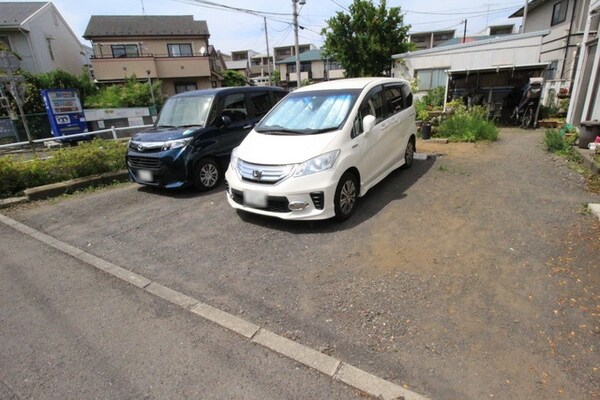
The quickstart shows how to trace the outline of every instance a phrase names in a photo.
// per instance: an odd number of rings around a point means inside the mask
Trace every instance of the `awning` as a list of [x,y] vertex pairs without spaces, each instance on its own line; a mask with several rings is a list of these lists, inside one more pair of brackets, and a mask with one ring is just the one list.
[[449,76],[454,75],[468,75],[472,73],[480,73],[495,72],[506,71],[521,70],[525,69],[530,70],[535,70],[546,69],[549,65],[549,63],[536,63],[532,64],[508,65],[502,65],[482,68],[466,69],[462,69],[448,70],[447,73]]

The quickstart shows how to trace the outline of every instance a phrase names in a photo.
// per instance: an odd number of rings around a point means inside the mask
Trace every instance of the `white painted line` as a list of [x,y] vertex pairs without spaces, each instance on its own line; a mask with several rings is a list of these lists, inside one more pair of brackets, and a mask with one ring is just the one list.
[[265,329],[261,329],[252,340],[257,343],[289,358],[332,377],[334,376],[341,361],[334,358],[307,347],[291,340],[273,333]]
[[345,383],[377,398],[388,400],[404,399],[405,400],[428,400],[427,398],[402,387],[345,363],[343,363],[335,377],[335,379]]
[[105,272],[187,310],[251,340],[256,343],[329,376],[337,380],[378,398],[393,400],[428,400],[428,398],[413,392],[400,386],[359,369],[327,355],[269,331],[238,317],[201,302],[182,293],[151,281],[143,276],[127,270],[27,226],[9,218],[0,213],[0,222],[5,224],[21,232],[96,268]]
[[145,289],[146,291],[164,299],[183,308],[188,309],[198,304],[198,300],[195,299],[184,294],[159,284],[152,282]]
[[190,311],[227,329],[235,332],[247,338],[252,338],[260,328],[260,327],[235,316],[203,303],[199,303],[199,304],[191,308]]

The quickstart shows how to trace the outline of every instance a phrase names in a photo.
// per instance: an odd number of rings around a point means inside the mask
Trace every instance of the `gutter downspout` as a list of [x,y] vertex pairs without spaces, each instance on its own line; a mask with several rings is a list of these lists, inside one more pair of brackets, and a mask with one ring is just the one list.
[[[561,80],[565,78],[564,77],[569,48],[570,44],[570,40],[572,33],[573,25],[574,23],[577,4],[577,0],[574,0],[573,10],[568,32],[567,41],[565,48],[564,56],[563,59],[563,63],[561,71],[561,77],[560,75]],[[571,78],[572,80],[573,73],[571,73]]]
[[42,72],[40,69],[38,61],[35,53],[33,49],[30,36],[24,32],[23,28],[19,27],[18,29],[20,33],[24,35],[26,37],[30,52],[31,52],[31,56],[36,70],[36,73],[40,73]]

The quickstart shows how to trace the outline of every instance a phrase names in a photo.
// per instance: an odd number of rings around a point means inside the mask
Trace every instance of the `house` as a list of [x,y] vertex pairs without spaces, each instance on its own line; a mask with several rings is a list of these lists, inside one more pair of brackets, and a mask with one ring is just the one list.
[[[276,63],[285,59],[296,55],[295,49],[295,45],[289,45],[287,46],[282,46],[274,47],[274,59]],[[300,44],[299,47],[298,53],[301,54],[308,51],[318,49],[314,45],[310,44]]]
[[196,21],[191,15],[181,16],[92,16],[83,37],[91,42],[94,54],[91,61],[95,80],[100,83],[109,83],[122,82],[133,75],[142,80],[161,79],[163,95],[169,96],[186,91],[221,86],[224,63],[223,58],[209,43],[210,35],[206,21]]
[[[550,64],[545,87],[544,98],[551,100],[562,88],[569,90],[575,75],[579,50],[585,31],[587,11],[589,7],[589,1],[565,0],[531,0],[528,5],[526,18],[523,22],[523,32],[527,33],[531,32],[548,31],[541,44],[539,61]],[[524,6],[510,16],[510,18],[524,17]]]
[[455,30],[439,30],[437,31],[429,31],[425,32],[409,33],[408,40],[409,42],[414,44],[415,50],[419,50],[428,49],[439,46],[440,44],[445,42],[455,37]]
[[[299,59],[300,61],[300,82],[307,80],[315,83],[328,80],[339,79],[344,77],[345,72],[340,63],[336,61],[324,56],[324,52],[320,49],[316,49],[300,53]],[[281,79],[281,85],[288,88],[293,87],[297,87],[298,76],[296,72],[296,57],[292,56],[275,63],[279,68]]]
[[596,121],[600,120],[600,53],[598,50],[598,34],[600,27],[600,0],[593,0],[585,14],[585,27],[583,36],[578,51],[579,56],[577,62],[575,73],[575,77],[572,85],[570,105],[567,116],[567,121],[575,125],[579,125],[584,121]]
[[85,49],[52,2],[0,2],[0,43],[16,54],[21,58],[20,67],[31,73],[44,73],[59,69],[78,76],[82,73],[84,67],[87,63]]

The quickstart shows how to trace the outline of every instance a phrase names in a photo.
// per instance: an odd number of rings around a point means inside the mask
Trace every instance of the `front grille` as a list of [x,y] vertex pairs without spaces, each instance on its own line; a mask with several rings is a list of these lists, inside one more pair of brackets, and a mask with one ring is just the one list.
[[[287,198],[282,196],[269,196],[267,206],[264,210],[272,212],[281,213],[285,213],[290,212],[289,207],[289,202]],[[238,190],[231,190],[231,194],[232,200],[238,204],[243,205],[243,192]]]
[[163,147],[164,143],[160,142],[137,142],[133,140],[129,142],[129,149],[135,152],[142,153],[154,153],[161,152]]
[[254,164],[239,160],[237,167],[238,172],[244,181],[263,184],[275,184],[286,178],[290,173],[293,167],[290,165],[266,165]]
[[321,210],[323,210],[324,206],[324,192],[313,192],[309,194],[311,195],[310,196],[316,209]]
[[162,164],[161,160],[157,158],[145,157],[133,156],[129,156],[127,160],[130,167],[140,169],[157,170],[161,168]]

